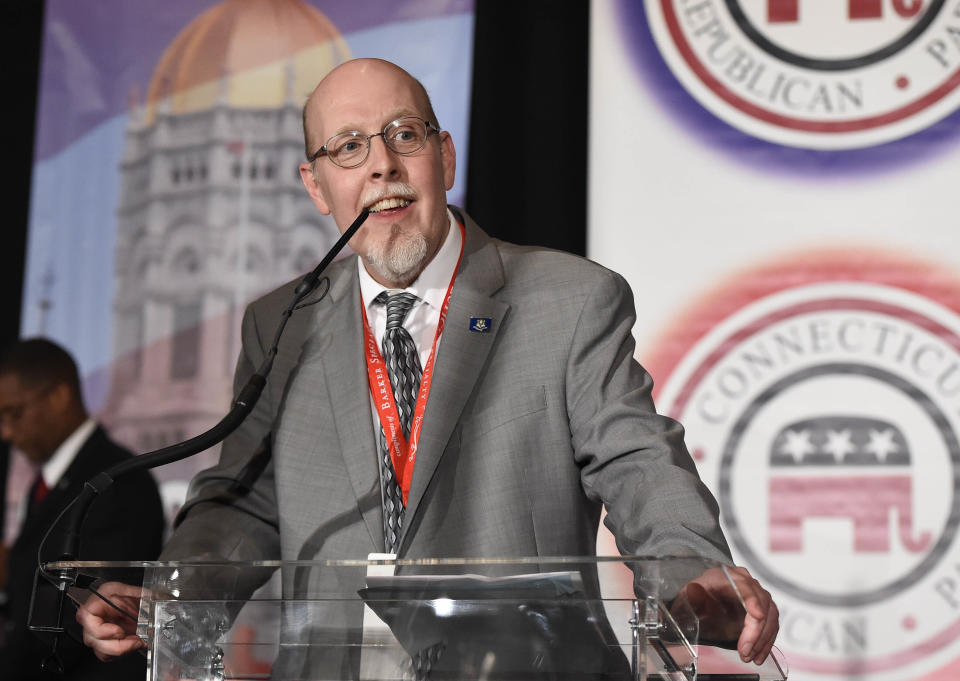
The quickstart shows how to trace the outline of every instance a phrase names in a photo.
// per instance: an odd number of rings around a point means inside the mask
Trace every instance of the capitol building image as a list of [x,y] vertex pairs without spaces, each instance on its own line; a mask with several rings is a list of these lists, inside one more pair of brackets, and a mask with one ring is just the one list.
[[[297,166],[304,158],[301,106],[317,82],[332,68],[350,58],[338,31],[320,11],[299,0],[226,0],[195,18],[170,44],[159,61],[144,96],[132,92],[122,158],[115,259],[114,360],[109,396],[100,416],[118,440],[143,453],[193,436],[214,424],[229,408],[241,312],[250,299],[313,268],[339,234],[331,218],[319,214],[301,185]],[[199,465],[211,465],[218,452],[204,453],[203,463],[182,462],[157,470],[159,479],[189,479]]]

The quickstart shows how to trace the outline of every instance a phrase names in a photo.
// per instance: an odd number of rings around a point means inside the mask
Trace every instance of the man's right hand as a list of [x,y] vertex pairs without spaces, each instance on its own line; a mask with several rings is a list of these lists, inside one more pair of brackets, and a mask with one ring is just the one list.
[[[78,610],[76,618],[83,628],[83,639],[85,644],[93,650],[97,658],[103,661],[108,661],[147,646],[136,634],[137,618],[143,588],[116,582],[106,582],[97,590],[102,599],[93,593]],[[121,613],[118,608],[133,617]]]

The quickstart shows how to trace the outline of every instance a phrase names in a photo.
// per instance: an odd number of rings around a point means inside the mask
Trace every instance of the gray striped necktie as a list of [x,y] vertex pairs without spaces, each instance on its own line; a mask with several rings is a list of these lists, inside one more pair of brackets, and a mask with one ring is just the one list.
[[[411,293],[383,291],[374,301],[386,305],[387,323],[381,346],[383,358],[386,363],[400,422],[405,437],[409,437],[413,414],[419,390],[422,370],[416,345],[409,333],[402,325],[411,308],[418,298]],[[403,522],[404,508],[401,489],[393,467],[384,431],[380,428],[380,452],[381,482],[386,552],[393,554],[396,550]]]

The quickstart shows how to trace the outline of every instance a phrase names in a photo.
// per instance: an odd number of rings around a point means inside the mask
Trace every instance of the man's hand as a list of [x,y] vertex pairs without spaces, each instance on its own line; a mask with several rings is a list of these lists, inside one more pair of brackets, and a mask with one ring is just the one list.
[[708,570],[685,586],[679,597],[687,602],[701,622],[701,637],[730,640],[737,639],[737,649],[742,660],[762,664],[770,653],[779,629],[779,612],[769,593],[742,567],[723,568],[717,567]]
[[[83,628],[83,639],[85,644],[90,647],[101,661],[107,661],[147,646],[136,634],[137,622],[136,616],[139,611],[142,588],[117,582],[106,582],[98,590],[103,600],[93,593],[78,610],[76,618]],[[134,617],[121,613],[117,608]]]

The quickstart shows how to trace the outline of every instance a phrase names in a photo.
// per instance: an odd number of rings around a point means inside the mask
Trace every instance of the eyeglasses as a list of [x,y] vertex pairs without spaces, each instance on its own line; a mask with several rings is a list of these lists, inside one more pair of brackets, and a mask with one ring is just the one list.
[[387,148],[400,155],[407,155],[418,151],[424,147],[428,135],[432,132],[440,133],[440,129],[429,122],[414,116],[408,116],[392,121],[383,128],[382,132],[366,135],[359,131],[346,131],[333,136],[316,152],[307,159],[311,163],[320,157],[325,155],[336,165],[343,168],[352,168],[362,165],[368,157],[372,137],[382,136]]

